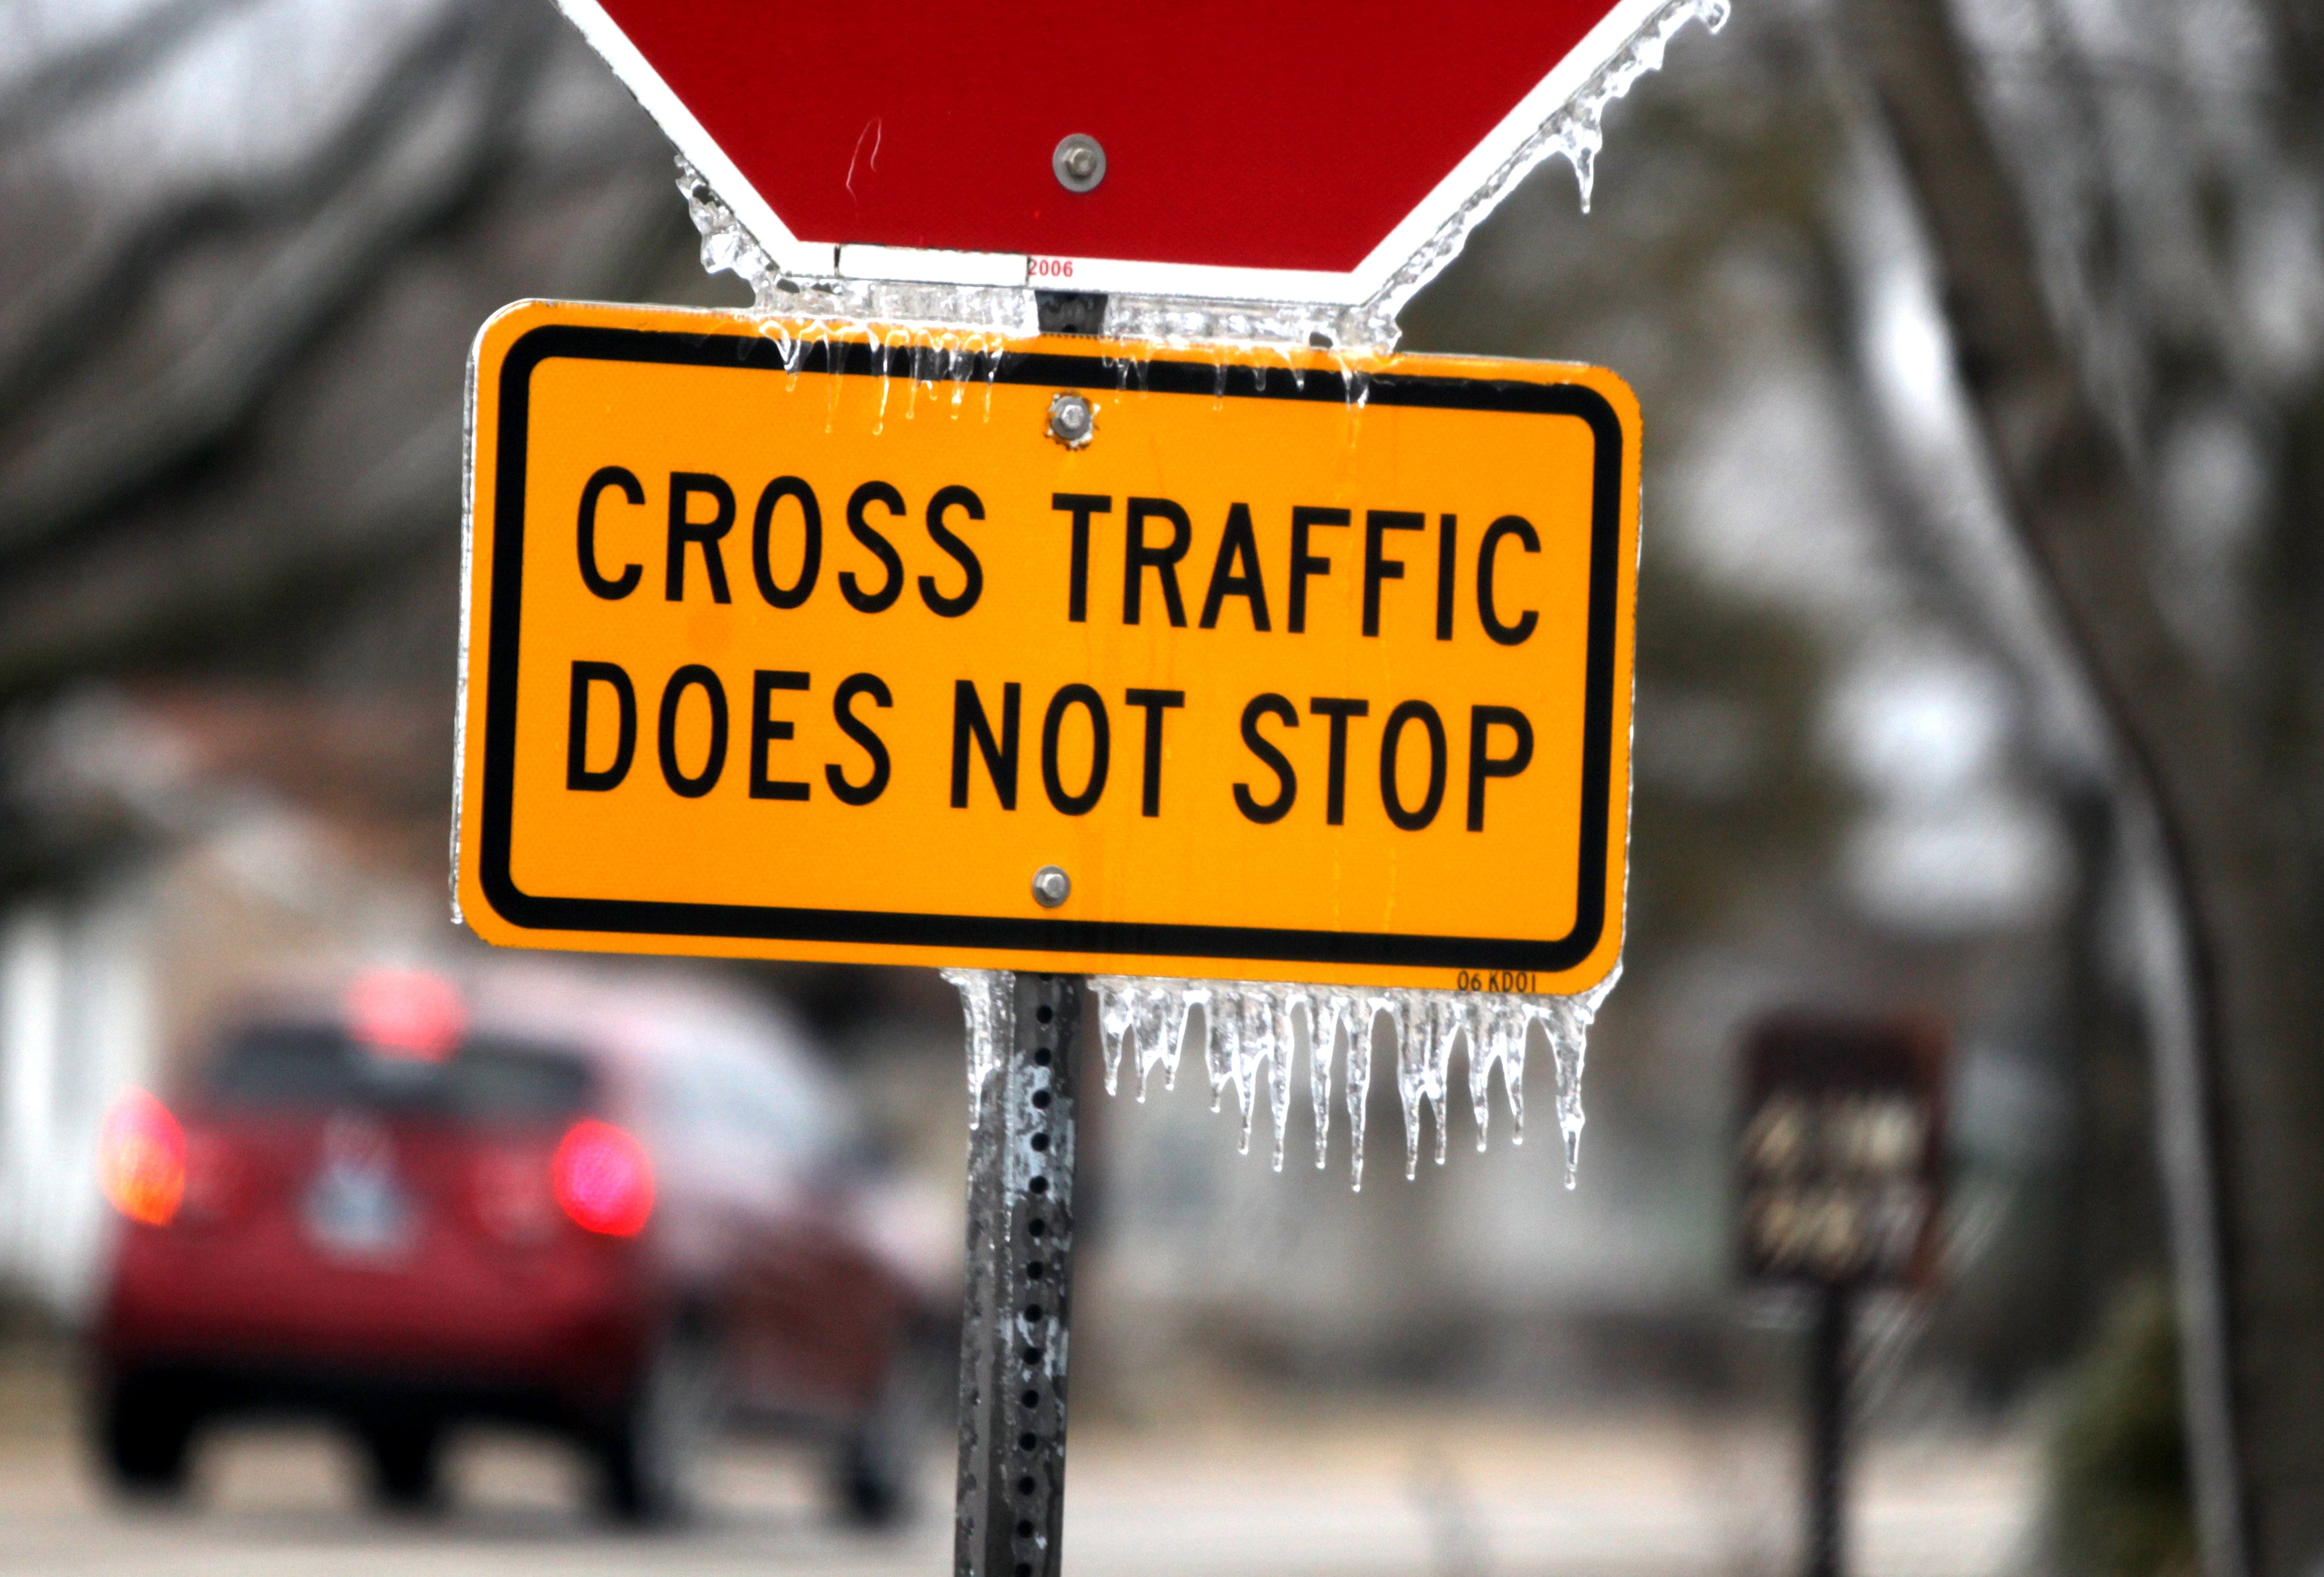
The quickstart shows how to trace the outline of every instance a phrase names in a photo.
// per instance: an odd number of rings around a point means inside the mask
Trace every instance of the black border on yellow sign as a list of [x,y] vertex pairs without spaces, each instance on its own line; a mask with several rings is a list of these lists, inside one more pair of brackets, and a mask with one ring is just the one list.
[[[1140,361],[1039,352],[976,352],[969,366],[933,347],[877,346],[858,340],[794,345],[789,369],[777,343],[763,336],[548,325],[527,332],[512,346],[500,369],[479,856],[480,885],[495,911],[511,925],[537,930],[1107,954],[1554,973],[1575,968],[1596,948],[1606,923],[1621,531],[1622,426],[1611,403],[1584,384],[1314,370],[1296,377],[1286,372],[1160,356]],[[1024,917],[990,917],[533,895],[518,888],[511,871],[530,379],[537,366],[557,358],[865,376],[937,376],[1065,388],[1131,387],[1143,392],[1344,404],[1353,378],[1370,404],[1575,417],[1594,435],[1578,891],[1574,927],[1552,941]]]

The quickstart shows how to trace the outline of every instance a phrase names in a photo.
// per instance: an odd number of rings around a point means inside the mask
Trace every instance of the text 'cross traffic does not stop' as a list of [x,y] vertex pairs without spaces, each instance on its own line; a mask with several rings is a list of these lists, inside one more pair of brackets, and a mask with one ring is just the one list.
[[[529,303],[497,317],[478,341],[460,876],[466,918],[492,940],[570,946],[1547,991],[1592,984],[1619,954],[1626,819],[1638,419],[1620,380],[1591,367],[1409,356],[1345,360],[1311,352],[1155,351],[1076,338],[906,344],[703,313]],[[1054,868],[1069,881],[1037,896],[1035,873]]]

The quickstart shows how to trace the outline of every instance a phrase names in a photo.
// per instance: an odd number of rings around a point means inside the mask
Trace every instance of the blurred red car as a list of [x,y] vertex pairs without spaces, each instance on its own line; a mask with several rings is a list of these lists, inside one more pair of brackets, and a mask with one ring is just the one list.
[[289,1002],[245,1017],[169,1102],[134,1093],[115,1108],[100,1140],[101,1183],[124,1219],[95,1340],[95,1427],[103,1462],[124,1489],[168,1493],[184,1483],[189,1443],[208,1420],[246,1410],[302,1409],[343,1420],[363,1443],[379,1499],[411,1508],[435,1501],[445,1433],[464,1418],[510,1420],[560,1432],[592,1455],[604,1507],[624,1519],[657,1519],[684,1509],[689,1457],[724,1416],[814,1430],[831,1441],[838,1505],[859,1520],[883,1521],[899,1510],[932,1353],[932,1287],[881,1246],[847,1112],[783,1021],[694,987],[653,986],[520,968],[483,978],[468,991],[424,973],[371,974],[335,999]]

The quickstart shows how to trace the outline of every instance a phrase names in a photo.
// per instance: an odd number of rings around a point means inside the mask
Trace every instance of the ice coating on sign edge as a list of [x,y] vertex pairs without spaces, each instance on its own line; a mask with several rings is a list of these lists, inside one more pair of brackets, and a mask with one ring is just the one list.
[[[1488,1143],[1492,1071],[1499,1066],[1511,1117],[1513,1145],[1523,1142],[1523,1079],[1529,1038],[1537,1026],[1551,1052],[1567,1188],[1575,1187],[1584,1114],[1581,1090],[1588,1034],[1600,1006],[1618,978],[1618,967],[1595,987],[1572,996],[1317,987],[1284,983],[1094,976],[1106,1093],[1117,1095],[1125,1047],[1136,1048],[1137,1098],[1142,1102],[1157,1065],[1171,1088],[1197,1010],[1204,1022],[1200,1049],[1216,1111],[1232,1090],[1241,1119],[1241,1149],[1247,1154],[1260,1091],[1264,1089],[1274,1131],[1273,1169],[1284,1167],[1294,1062],[1303,1037],[1307,1047],[1318,1168],[1327,1162],[1332,1063],[1342,1044],[1352,1187],[1360,1190],[1364,1162],[1364,1115],[1378,1029],[1386,1022],[1404,1120],[1407,1180],[1416,1176],[1424,1111],[1432,1123],[1435,1162],[1446,1161],[1452,1047],[1466,1047],[1468,1093],[1480,1152]],[[985,1082],[1000,1065],[1013,1028],[1010,973],[947,968],[941,972],[961,992],[968,1035],[968,1079],[973,1124]]]
[[[1473,230],[1523,179],[1551,157],[1563,156],[1574,169],[1583,210],[1589,209],[1605,111],[1646,75],[1660,68],[1672,38],[1694,21],[1717,32],[1731,14],[1731,0],[1671,0],[1650,16],[1628,42],[1522,143],[1368,301],[1353,305],[1218,301],[1171,297],[1114,295],[1108,301],[1103,329],[1108,336],[1181,346],[1199,341],[1306,345],[1386,352],[1398,338],[1397,317],[1405,304],[1459,254]],[[973,327],[1010,334],[1035,333],[1037,320],[1033,289],[787,276],[690,163],[680,157],[678,185],[699,234],[703,264],[710,272],[731,272],[752,287],[757,312]]]

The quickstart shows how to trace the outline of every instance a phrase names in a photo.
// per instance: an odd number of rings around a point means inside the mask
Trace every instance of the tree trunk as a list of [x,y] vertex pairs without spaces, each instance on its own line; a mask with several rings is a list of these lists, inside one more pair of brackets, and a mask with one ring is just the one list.
[[2216,1436],[2196,1462],[2207,1564],[2216,1576],[2306,1577],[2324,1547],[2324,1063],[2312,1027],[2319,936],[2306,884],[2307,853],[2250,731],[2168,631],[2148,557],[2148,514],[2128,457],[2083,384],[2073,354],[2049,312],[2027,223],[1979,108],[1944,0],[1844,0],[1849,43],[1884,114],[1918,201],[1947,307],[1961,378],[1988,445],[2006,504],[2107,709],[2129,792],[2153,804],[2183,930],[2209,1177],[2194,1179],[2217,1254],[2176,1232],[2181,1277],[2218,1277],[2223,1331],[2189,1331],[2192,1438],[2205,1439],[2203,1360],[2225,1379],[2208,1399]]

